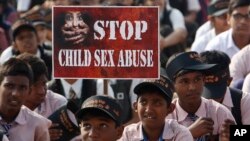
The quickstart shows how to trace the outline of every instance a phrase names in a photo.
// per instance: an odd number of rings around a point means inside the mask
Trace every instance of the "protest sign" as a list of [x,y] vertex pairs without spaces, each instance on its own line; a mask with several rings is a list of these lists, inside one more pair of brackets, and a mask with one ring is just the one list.
[[57,6],[53,8],[53,74],[55,78],[83,78],[87,79],[96,78],[116,78],[120,79],[141,78],[159,78],[159,44],[158,40],[159,32],[158,7],[74,7],[69,7]]

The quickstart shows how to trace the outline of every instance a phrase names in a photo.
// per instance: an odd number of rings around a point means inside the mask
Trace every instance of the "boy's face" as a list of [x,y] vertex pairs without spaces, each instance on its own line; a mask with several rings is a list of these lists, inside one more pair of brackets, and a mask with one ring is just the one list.
[[20,75],[16,75],[18,76],[5,76],[0,86],[0,109],[1,113],[7,113],[11,111],[12,112],[18,114],[26,96],[27,96],[30,90],[29,85],[29,80],[27,77]]
[[242,6],[244,7],[239,7],[233,10],[233,12],[228,16],[229,18],[229,20],[228,20],[233,30],[233,32],[237,33],[238,34],[244,35],[244,34],[249,36],[250,32],[250,24],[249,11],[248,9],[250,6]]
[[121,137],[122,131],[121,127],[116,127],[114,120],[105,117],[101,117],[87,116],[89,117],[85,117],[83,121],[82,119],[80,126],[81,132],[81,136],[83,141],[115,141]]
[[44,101],[46,94],[47,90],[47,86],[46,83],[48,80],[46,75],[44,74],[40,76],[36,82],[32,84],[31,88],[31,92],[29,96],[27,97],[26,102],[30,102],[33,103],[33,104],[38,106],[39,105]]
[[38,38],[35,32],[33,31],[28,30],[24,29],[22,30],[21,30],[19,34],[15,37],[15,44],[14,44],[15,46],[20,52],[21,53],[27,52],[32,54],[36,54],[38,47]]
[[200,102],[201,98],[201,96],[203,89],[204,82],[203,79],[203,74],[200,72],[190,72],[183,75],[179,76],[175,79],[174,85],[176,93],[177,92],[179,99],[181,103],[196,103]]
[[158,129],[156,128],[161,129],[165,122],[165,117],[171,112],[172,112],[171,108],[167,106],[167,102],[163,97],[162,95],[157,92],[148,92],[140,95],[137,102],[134,105],[135,110],[139,113],[138,114],[140,120],[145,128]]

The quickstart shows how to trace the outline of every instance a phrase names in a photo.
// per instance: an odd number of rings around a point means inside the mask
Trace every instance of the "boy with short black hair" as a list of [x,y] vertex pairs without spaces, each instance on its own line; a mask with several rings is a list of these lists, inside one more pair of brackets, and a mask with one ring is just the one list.
[[161,141],[165,140],[178,141],[189,141],[193,140],[192,136],[188,129],[183,126],[179,124],[174,120],[168,119],[170,120],[165,120],[166,116],[174,110],[173,106],[171,103],[173,95],[173,87],[171,82],[165,77],[161,75],[160,79],[154,80],[150,80],[143,82],[139,84],[134,88],[134,92],[136,93],[138,97],[136,103],[134,103],[134,108],[138,114],[140,122],[126,126],[122,136],[121,141],[140,140],[148,141],[151,140],[157,140]]
[[80,120],[80,124],[81,134],[82,141],[92,140],[107,141],[115,141],[121,137],[123,131],[122,120],[121,121],[122,115],[122,110],[120,105],[116,100],[111,97],[103,95],[96,95],[90,97],[84,101],[80,110],[76,113],[76,117]]
[[[173,101],[175,105],[175,109],[172,113],[168,115],[167,119],[175,119],[181,124],[188,127],[194,138],[198,140],[207,138],[214,139],[218,139],[223,124],[225,120],[229,119],[235,121],[230,111],[224,106],[212,100],[208,100],[201,97],[203,91],[204,83],[204,73],[208,71],[216,66],[215,64],[206,64],[201,62],[201,59],[197,52],[185,52],[177,54],[171,56],[166,65],[166,70],[167,74],[173,82],[178,98]],[[214,136],[205,136],[209,134]]]
[[48,129],[51,124],[49,120],[32,111],[23,105],[26,97],[27,97],[30,91],[30,87],[32,83],[33,78],[33,74],[31,69],[29,65],[23,61],[19,59],[15,58],[11,58],[3,64],[0,68],[0,129],[4,129],[4,133],[8,136],[9,140],[14,141],[49,141],[49,134]]

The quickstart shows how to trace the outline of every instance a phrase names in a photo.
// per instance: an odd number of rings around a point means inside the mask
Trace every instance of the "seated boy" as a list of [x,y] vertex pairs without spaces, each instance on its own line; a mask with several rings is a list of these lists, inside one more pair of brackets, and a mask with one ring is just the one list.
[[192,136],[187,128],[179,124],[174,120],[170,119],[165,121],[166,116],[173,111],[173,107],[171,103],[173,95],[173,87],[170,81],[166,77],[162,76],[159,80],[154,80],[143,82],[137,85],[134,89],[134,91],[138,96],[136,103],[134,103],[134,108],[138,114],[140,122],[126,126],[123,133],[122,138],[119,140],[124,141],[135,140],[142,141],[140,140],[149,141],[157,140],[161,141],[165,140],[178,141],[189,141],[193,140]]
[[90,140],[107,141],[115,141],[121,137],[123,131],[122,120],[121,122],[122,112],[121,107],[119,103],[114,99],[110,97],[102,95],[95,95],[97,96],[92,96],[85,100],[80,110],[76,113],[76,117],[78,118],[80,122],[80,126],[81,134],[82,141]]

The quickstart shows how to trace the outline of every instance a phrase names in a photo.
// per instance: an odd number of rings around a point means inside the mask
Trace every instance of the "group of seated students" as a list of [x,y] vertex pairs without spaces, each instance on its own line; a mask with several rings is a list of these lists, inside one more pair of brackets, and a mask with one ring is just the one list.
[[[159,79],[141,80],[110,80],[107,95],[103,95],[104,86],[102,80],[76,79],[52,79],[52,53],[51,43],[47,43],[45,29],[49,25],[43,21],[32,21],[22,18],[11,25],[11,37],[0,43],[0,48],[4,46],[0,58],[0,140],[7,141],[85,141],[92,140],[115,141],[143,141],[169,140],[174,141],[211,140],[230,141],[230,125],[245,125],[250,124],[250,96],[248,60],[250,43],[250,0],[212,0],[208,6],[208,22],[197,31],[195,40],[191,47],[191,51],[187,51],[185,41],[190,35],[188,27],[194,11],[199,10],[190,11],[184,16],[176,9],[170,6],[173,0],[161,0],[157,1],[145,0],[142,5],[153,6],[159,6],[160,14],[160,24],[161,74]],[[242,86],[242,91],[234,87],[239,81]],[[6,47],[8,40],[14,40],[10,47]],[[0,41],[4,33],[0,27]],[[54,0],[59,3],[63,1]],[[120,95],[124,99],[119,99]],[[123,5],[128,2],[124,1]]]

